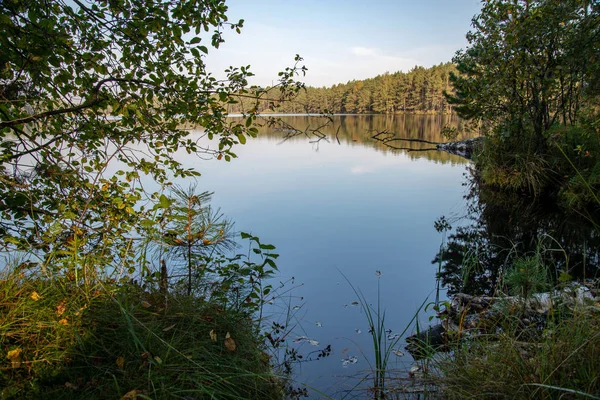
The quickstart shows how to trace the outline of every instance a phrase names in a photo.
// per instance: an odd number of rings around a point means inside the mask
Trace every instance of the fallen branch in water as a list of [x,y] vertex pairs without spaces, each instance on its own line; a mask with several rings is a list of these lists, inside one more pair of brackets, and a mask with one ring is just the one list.
[[[424,139],[412,138],[405,138],[397,137],[392,133],[385,131],[380,131],[371,136],[374,140],[378,141],[390,148],[398,150],[415,151],[430,151],[432,150],[443,151],[469,159],[470,159],[475,148],[483,138],[479,137],[453,142],[435,142]],[[433,147],[422,149],[415,149],[408,147],[398,147],[392,143],[398,141],[402,142],[417,143],[435,145],[435,147]]]

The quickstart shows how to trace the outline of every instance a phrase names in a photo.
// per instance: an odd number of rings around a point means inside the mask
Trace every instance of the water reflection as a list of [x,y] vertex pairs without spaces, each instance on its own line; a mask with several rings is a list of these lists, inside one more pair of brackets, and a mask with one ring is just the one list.
[[[302,115],[298,116],[285,116],[281,124],[270,126],[266,118],[262,119],[263,126],[259,131],[260,137],[280,141],[284,140],[305,141],[338,143],[350,146],[370,147],[384,153],[396,153],[399,151],[391,149],[380,141],[371,138],[376,133],[385,131],[403,138],[427,140],[434,142],[443,142],[448,141],[442,137],[441,132],[445,126],[455,128],[460,132],[458,140],[465,139],[470,137],[465,131],[465,123],[455,115],[420,115],[400,114],[398,115],[344,116],[334,116],[329,124],[324,117]],[[466,164],[467,160],[439,151],[419,151],[433,146],[419,143],[406,143],[406,146],[414,150],[406,153],[410,159],[422,158],[441,163]],[[312,134],[316,128],[324,137],[320,138]]]
[[593,278],[600,274],[599,263],[600,236],[598,232],[598,224],[580,215],[567,213],[561,209],[550,199],[536,199],[525,197],[517,193],[506,193],[480,187],[472,172],[469,178],[467,200],[467,216],[449,237],[445,250],[437,254],[432,263],[442,262],[440,277],[449,294],[461,292],[476,295],[492,295],[500,282],[502,274],[514,263],[515,259],[539,253],[551,276],[555,280],[562,275],[564,279],[575,278]]

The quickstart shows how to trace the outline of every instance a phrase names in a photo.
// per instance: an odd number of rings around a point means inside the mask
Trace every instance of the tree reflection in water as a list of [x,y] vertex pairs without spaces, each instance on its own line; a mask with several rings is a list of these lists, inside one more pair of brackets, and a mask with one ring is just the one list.
[[432,262],[436,264],[441,262],[439,277],[443,286],[448,289],[448,294],[463,293],[474,295],[491,295],[501,288],[502,276],[513,264],[516,259],[538,254],[549,275],[553,280],[574,278],[575,279],[599,277],[600,221],[599,217],[583,217],[581,213],[567,212],[550,199],[525,197],[518,193],[509,193],[481,187],[473,170],[468,176],[467,215],[449,236],[447,242]]

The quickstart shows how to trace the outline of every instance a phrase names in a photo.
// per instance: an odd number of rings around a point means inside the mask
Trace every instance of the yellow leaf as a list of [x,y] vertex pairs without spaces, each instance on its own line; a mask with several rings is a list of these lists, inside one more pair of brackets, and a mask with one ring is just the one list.
[[213,342],[216,342],[217,340],[217,335],[215,331],[213,330],[211,330],[209,334],[210,334],[210,337]]
[[21,363],[21,357],[22,349],[18,348],[8,351],[6,358],[10,360],[12,368],[16,368],[20,367]]
[[225,347],[232,352],[236,351],[236,344],[235,342],[231,337],[229,333],[228,331],[224,342]]
[[136,390],[132,390],[130,391],[120,398],[120,400],[133,400],[137,399],[139,393],[140,395],[141,393]]
[[119,369],[123,369],[124,368],[124,364],[125,360],[124,357],[120,356],[116,359],[116,361],[115,362]]
[[60,316],[65,313],[66,307],[66,299],[64,299],[57,305],[57,309],[56,312],[58,316]]
[[77,316],[88,307],[87,304],[83,304],[85,305],[81,307],[75,314]]
[[163,361],[162,360],[159,356],[154,356],[154,360],[155,360],[157,364],[161,365]]
[[61,325],[65,325],[64,326],[68,325],[68,320],[65,318],[62,319],[57,322]]
[[30,298],[35,301],[37,301],[41,299],[41,296],[35,291],[31,293]]
[[207,239],[203,239],[202,242],[204,245],[210,245],[211,243],[211,241]]

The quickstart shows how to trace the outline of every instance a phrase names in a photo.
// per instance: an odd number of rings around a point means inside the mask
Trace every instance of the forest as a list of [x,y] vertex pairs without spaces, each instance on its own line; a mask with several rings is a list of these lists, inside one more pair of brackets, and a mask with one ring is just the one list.
[[[277,112],[294,114],[303,113],[364,114],[392,114],[405,112],[412,113],[451,113],[452,110],[443,92],[452,92],[452,86],[450,80],[450,75],[457,72],[455,65],[449,61],[429,68],[416,66],[408,72],[401,71],[379,75],[373,78],[362,80],[353,80],[344,84],[339,84],[328,87],[304,87],[292,101],[277,102]],[[237,104],[229,104],[228,113],[242,113],[255,104],[251,97],[240,97]],[[268,112],[274,108],[275,102],[264,99],[258,105],[258,112]]]

